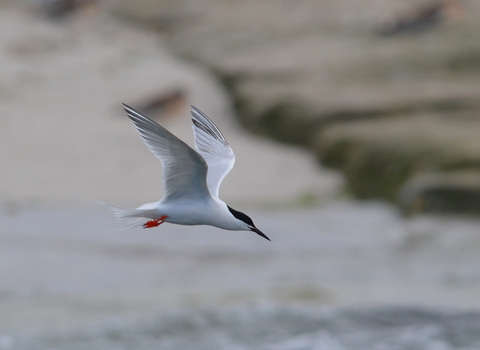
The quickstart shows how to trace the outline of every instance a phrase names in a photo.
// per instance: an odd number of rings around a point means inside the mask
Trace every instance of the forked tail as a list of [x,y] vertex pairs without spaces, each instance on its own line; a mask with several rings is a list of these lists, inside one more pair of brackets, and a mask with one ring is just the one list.
[[156,214],[150,209],[127,209],[114,206],[105,203],[99,202],[100,204],[104,205],[110,209],[114,214],[118,222],[122,224],[125,229],[143,226],[148,222],[155,218]]

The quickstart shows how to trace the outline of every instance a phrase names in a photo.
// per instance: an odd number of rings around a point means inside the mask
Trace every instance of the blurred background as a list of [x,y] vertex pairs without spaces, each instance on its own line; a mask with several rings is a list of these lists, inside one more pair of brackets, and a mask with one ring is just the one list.
[[[335,349],[480,349],[480,137],[480,2],[473,0],[244,0],[0,0],[0,349]],[[95,201],[131,208],[162,198],[161,165],[145,146],[120,106],[122,102],[139,109],[191,145],[193,141],[188,105],[199,107],[219,126],[236,153],[236,166],[222,184],[221,197],[229,205],[250,215],[272,243],[248,233],[223,231],[215,228],[166,225],[150,230],[121,230],[110,211]]]

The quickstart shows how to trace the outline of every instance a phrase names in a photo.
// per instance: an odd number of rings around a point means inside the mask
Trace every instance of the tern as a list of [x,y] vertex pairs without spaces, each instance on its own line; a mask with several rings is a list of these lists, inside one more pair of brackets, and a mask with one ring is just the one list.
[[127,105],[123,104],[124,109],[149,149],[161,162],[163,169],[162,179],[164,188],[164,196],[160,201],[143,205],[135,209],[125,209],[107,205],[112,210],[119,221],[128,221],[127,227],[143,226],[143,228],[151,228],[156,227],[165,222],[174,224],[187,225],[208,225],[228,230],[239,231],[252,231],[270,241],[268,237],[255,226],[251,218],[245,214],[230,207],[218,197],[220,184],[233,167],[235,159],[232,149],[221,132],[216,126],[205,114],[192,105],[191,110],[196,151],[166,129]]

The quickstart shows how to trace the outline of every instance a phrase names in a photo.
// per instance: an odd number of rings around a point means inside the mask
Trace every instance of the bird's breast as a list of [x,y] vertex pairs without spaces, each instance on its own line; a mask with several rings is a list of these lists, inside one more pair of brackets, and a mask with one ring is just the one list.
[[167,204],[160,208],[159,211],[163,215],[167,216],[166,222],[185,225],[210,225],[225,229],[235,229],[235,219],[229,212],[226,205],[222,202],[213,201],[197,202],[186,202]]

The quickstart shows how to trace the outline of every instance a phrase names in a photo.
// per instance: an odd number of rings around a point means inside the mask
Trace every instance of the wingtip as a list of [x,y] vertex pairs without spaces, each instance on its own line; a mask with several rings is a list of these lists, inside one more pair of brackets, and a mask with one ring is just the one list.
[[192,105],[190,105],[192,116],[195,117],[195,114],[194,113],[201,115],[204,113],[202,112],[196,107]]
[[203,112],[199,110],[199,109],[192,105],[190,105],[192,118],[191,118],[195,125],[198,121],[202,116],[204,116]]
[[125,112],[126,112],[128,116],[134,123],[139,119],[144,119],[151,120],[133,108],[124,103],[122,103],[123,108]]
[[129,110],[133,110],[133,108],[128,105],[124,103],[121,103],[123,107],[123,109],[127,111]]

